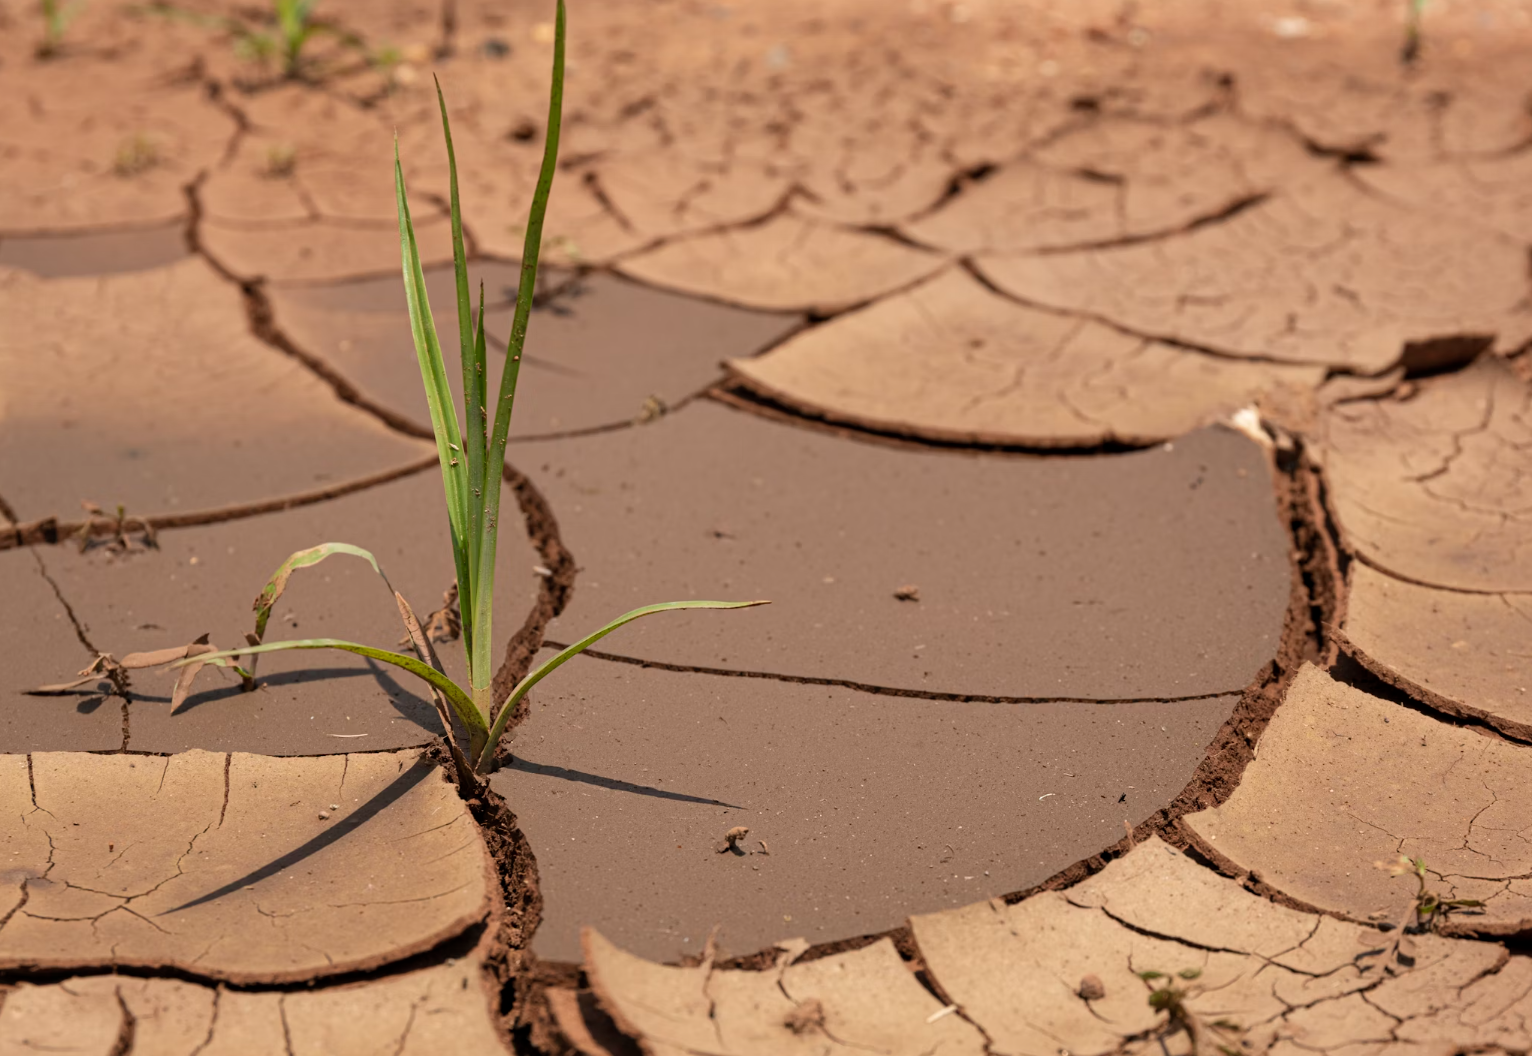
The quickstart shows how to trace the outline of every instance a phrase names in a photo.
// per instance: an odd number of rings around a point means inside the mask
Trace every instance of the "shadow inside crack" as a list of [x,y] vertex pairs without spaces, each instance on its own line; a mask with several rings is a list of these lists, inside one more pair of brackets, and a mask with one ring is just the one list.
[[435,764],[422,757],[370,799],[344,818],[300,846],[215,890],[158,914],[163,917],[208,903],[277,875],[344,838],[375,817],[437,771]]
[[607,789],[674,801],[725,807],[731,809],[745,808],[716,799],[662,790],[657,788],[554,765],[535,763],[520,757],[515,757],[503,769],[592,785]]

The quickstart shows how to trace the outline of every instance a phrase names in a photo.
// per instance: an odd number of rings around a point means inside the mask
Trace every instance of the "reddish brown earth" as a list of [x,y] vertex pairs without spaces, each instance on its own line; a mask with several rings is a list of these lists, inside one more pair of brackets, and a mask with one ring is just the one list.
[[[449,333],[447,183],[430,74],[440,77],[453,121],[473,274],[486,280],[490,334],[504,338],[543,128],[552,7],[456,2],[320,4],[366,51],[321,34],[297,79],[238,55],[226,30],[105,0],[79,7],[56,54],[39,56],[34,8],[0,8],[0,736],[9,892],[0,913],[0,1052],[836,1052],[1522,1054],[1531,1051],[1527,829],[1528,277],[1531,9],[1521,0],[1428,4],[1420,56],[1401,62],[1401,4],[946,0],[894,4],[572,3],[565,132],[509,465],[494,645],[506,693],[535,658],[633,605],[679,596],[770,597],[768,609],[663,616],[621,631],[533,692],[491,794],[465,803],[441,771],[435,714],[419,687],[340,653],[265,657],[254,692],[211,670],[173,710],[166,670],[105,666],[136,651],[243,640],[254,594],[287,553],[332,538],[370,547],[423,617],[451,583],[440,495],[401,305],[390,158],[396,133],[439,318]],[[387,595],[365,564],[342,556],[294,577],[270,633],[347,636],[392,648],[401,634]],[[1412,917],[1417,880],[1386,871],[1401,853],[1422,859],[1422,891],[1485,904]],[[202,15],[260,14],[197,0]]]

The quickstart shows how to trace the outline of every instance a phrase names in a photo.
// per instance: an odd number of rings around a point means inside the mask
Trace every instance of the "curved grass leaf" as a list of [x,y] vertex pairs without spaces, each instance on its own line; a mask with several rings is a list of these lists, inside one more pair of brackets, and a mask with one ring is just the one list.
[[393,594],[393,588],[373,554],[366,550],[348,543],[330,542],[295,552],[287,558],[271,577],[252,605],[257,615],[255,635],[258,641],[264,638],[264,634],[271,611],[284,591],[291,576],[297,569],[312,566],[335,554],[344,554],[361,558],[367,561]]
[[245,655],[301,649],[337,649],[393,665],[419,677],[441,692],[470,734],[471,743],[481,740],[485,733],[485,723],[469,695],[447,676],[416,658],[339,639],[318,638],[267,643],[239,650],[223,651],[184,659],[171,666],[179,667]]
[[602,638],[628,623],[645,616],[666,611],[688,609],[735,609],[770,604],[764,600],[733,602],[691,600],[653,604],[629,611],[591,634],[564,649],[529,673],[517,686],[503,705],[489,734],[483,752],[474,757],[475,768],[482,772],[507,724],[520,701],[532,687],[557,668]]

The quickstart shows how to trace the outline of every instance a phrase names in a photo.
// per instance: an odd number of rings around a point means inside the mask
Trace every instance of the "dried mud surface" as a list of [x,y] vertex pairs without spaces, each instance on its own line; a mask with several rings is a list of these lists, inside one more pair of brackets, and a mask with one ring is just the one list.
[[[533,692],[494,788],[465,801],[443,775],[433,713],[416,686],[333,654],[263,659],[255,693],[210,673],[172,715],[167,673],[144,669],[46,697],[23,692],[134,650],[243,638],[251,595],[286,553],[330,538],[369,545],[423,616],[449,586],[438,483],[399,305],[391,157],[396,136],[445,333],[448,187],[431,74],[443,81],[462,173],[466,240],[502,340],[542,138],[551,8],[472,1],[333,4],[294,78],[246,56],[203,14],[260,27],[260,9],[195,0],[196,18],[91,0],[46,55],[34,7],[0,7],[0,731],[13,897],[0,922],[0,1051],[163,1052],[950,1053],[1458,1055],[1532,1052],[1526,836],[1526,440],[1531,8],[1524,0],[1431,3],[1410,61],[1394,0],[876,3],[573,5],[563,144],[509,467],[495,693],[506,694],[536,657],[636,604],[680,596],[771,597],[765,610],[664,616],[625,629]],[[298,574],[272,620],[281,635],[335,633],[391,648],[401,633],[370,570],[343,557]],[[1378,869],[1418,854],[1432,893],[1483,900],[1408,930],[1415,881]],[[1133,974],[1197,968],[1172,1009]]]

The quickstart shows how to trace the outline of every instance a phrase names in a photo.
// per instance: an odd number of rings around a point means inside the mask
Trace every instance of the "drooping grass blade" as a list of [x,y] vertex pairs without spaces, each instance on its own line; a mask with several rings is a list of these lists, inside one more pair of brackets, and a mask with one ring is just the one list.
[[666,611],[686,609],[735,609],[770,604],[764,600],[729,602],[702,600],[689,600],[648,605],[629,611],[586,637],[567,647],[532,671],[520,682],[501,708],[489,733],[482,754],[473,757],[476,769],[482,773],[518,704],[531,688],[549,674],[602,638],[628,623],[648,615]]
[[426,663],[413,657],[348,641],[327,638],[275,642],[242,649],[203,654],[179,661],[172,667],[180,667],[244,655],[303,649],[335,649],[349,652],[396,666],[422,679],[441,692],[470,734],[470,754],[477,754],[486,734],[486,725],[471,697],[449,678]]

